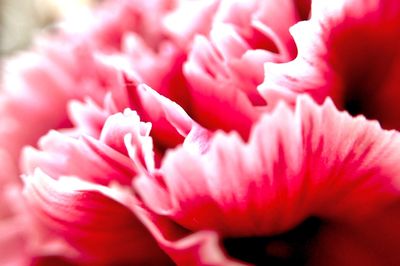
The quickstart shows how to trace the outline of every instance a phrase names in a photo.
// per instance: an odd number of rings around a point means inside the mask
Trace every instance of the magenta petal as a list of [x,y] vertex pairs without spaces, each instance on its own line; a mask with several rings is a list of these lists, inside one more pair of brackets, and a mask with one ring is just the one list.
[[[290,0],[286,0],[278,2],[272,1],[265,1],[254,0],[245,2],[239,1],[223,1],[216,15],[216,23],[220,22],[232,24],[241,32],[243,36],[248,42],[253,49],[262,49],[276,52],[276,48],[287,60],[295,51],[293,43],[288,31],[289,27],[296,23],[298,18],[294,3]],[[267,35],[259,34],[257,27],[252,28],[257,21],[268,28],[270,34]],[[267,32],[261,32],[265,34]]]
[[127,154],[126,148],[124,144],[124,136],[127,134],[133,134],[137,142],[136,144],[140,146],[141,139],[149,136],[151,125],[150,123],[141,123],[140,119],[136,112],[126,109],[123,114],[119,113],[109,117],[106,121],[103,127],[99,140],[108,146],[119,152],[123,154]]
[[0,260],[0,264],[9,266],[18,265],[22,266],[31,264],[33,259],[45,256],[52,256],[56,254],[63,254],[66,256],[74,255],[74,252],[63,240],[51,238],[49,234],[32,216],[32,211],[29,207],[23,194],[20,184],[12,184],[1,188],[2,193],[1,204],[8,207],[12,215],[5,217],[1,217],[0,226],[0,247],[1,253]]
[[221,266],[225,265],[234,266],[248,265],[233,260],[227,257],[221,249],[220,246],[218,234],[212,231],[202,231],[190,234],[187,230],[181,227],[169,219],[161,215],[157,215],[144,209],[139,207],[135,207],[134,210],[137,215],[149,230],[162,248],[173,260],[178,265],[210,265]]
[[191,112],[194,119],[204,126],[212,130],[219,129],[223,129],[227,131],[233,130],[237,130],[245,136],[247,135],[252,122],[256,120],[258,115],[245,93],[241,91],[237,84],[230,84],[228,70],[220,60],[211,44],[205,38],[197,37],[194,43],[194,48],[184,68],[185,75],[190,85],[191,95],[192,101]]
[[86,180],[94,181],[103,184],[108,184],[109,182],[116,181],[122,184],[129,184],[136,172],[131,162],[127,157],[104,144],[94,139],[87,137],[79,140],[65,136],[57,132],[53,131],[41,139],[39,146],[41,150],[36,150],[32,148],[25,148],[24,155],[22,161],[22,166],[26,172],[32,174],[37,167],[41,167],[45,172],[57,178],[64,175],[76,175]]
[[[138,171],[137,164],[144,165],[148,162],[154,159],[152,140],[149,135],[151,126],[150,124],[141,122],[139,117],[136,112],[127,109],[122,113],[118,113],[108,117],[103,126],[98,139],[86,135],[80,136],[70,136],[53,131],[39,141],[39,151],[32,148],[26,148],[24,154],[22,161],[22,166],[28,173],[32,173],[36,167],[39,167],[45,172],[57,178],[64,175],[76,175],[83,179],[96,182],[102,184],[106,184],[115,181],[128,186]],[[126,135],[130,136],[130,145],[135,147],[137,153],[133,159],[137,160],[134,164],[129,158],[128,148],[126,145]]]
[[148,105],[153,107],[153,108],[157,106],[158,108],[157,112],[153,112],[157,115],[164,118],[174,127],[177,132],[183,136],[186,136],[190,131],[194,123],[187,113],[182,109],[179,105],[167,98],[162,96],[155,91],[151,88],[143,84],[139,86],[138,90],[141,97],[144,105]]
[[310,15],[311,3],[313,1],[309,0],[294,0],[295,4],[300,20],[304,20],[308,19]]
[[25,196],[29,198],[30,204],[40,221],[49,229],[52,234],[65,240],[76,250],[77,254],[73,259],[84,263],[103,264],[114,263],[155,264],[168,262],[165,256],[159,249],[156,244],[132,212],[116,200],[124,202],[129,199],[129,193],[83,182],[77,179],[69,178],[62,178],[57,181],[39,171],[35,171],[34,175],[25,178],[26,185]]
[[295,25],[291,30],[298,49],[298,56],[294,61],[284,64],[266,64],[264,83],[258,88],[268,103],[274,104],[283,98],[292,102],[298,94],[307,93],[320,102],[328,96],[332,97],[336,104],[354,115],[362,114],[371,119],[378,119],[385,129],[399,129],[399,112],[396,100],[400,97],[396,86],[399,82],[400,64],[400,31],[397,25],[400,23],[400,5],[396,0],[364,1],[357,0],[328,2],[330,1],[313,1],[311,19]]
[[172,36],[172,38],[176,40],[176,42],[183,46],[188,46],[191,42],[195,35],[202,34],[207,34],[211,27],[212,21],[216,11],[221,1],[217,0],[207,0],[203,1],[184,1],[180,3],[174,11],[170,13],[164,18],[163,23],[167,30],[168,34]]
[[69,112],[69,117],[72,123],[75,127],[71,133],[76,135],[85,134],[98,138],[100,135],[101,130],[108,115],[109,115],[107,111],[103,109],[90,99],[87,99],[84,103],[77,101],[70,101],[68,106]]
[[[345,113],[338,112],[330,100],[320,106],[306,97],[300,97],[296,103],[295,111],[281,104],[270,114],[265,114],[253,129],[247,144],[236,134],[216,133],[206,153],[200,154],[187,147],[178,148],[168,153],[157,177],[141,176],[134,183],[145,205],[154,213],[169,219],[189,231],[215,230],[222,237],[269,236],[282,233],[293,228],[310,216],[316,216],[333,223],[340,223],[344,222],[356,225],[366,219],[370,219],[397,200],[400,194],[398,160],[399,159],[400,135],[396,132],[382,130],[376,122],[371,122],[362,117],[354,118]],[[193,256],[199,256],[194,252]]]
[[0,257],[0,261],[1,265],[14,265],[19,266],[28,265],[29,261],[29,257],[25,242],[27,241],[26,237],[28,237],[24,233],[23,225],[16,222],[15,219],[2,219],[0,223],[0,247],[2,251],[2,255]]
[[259,105],[264,109],[269,102],[264,100],[256,89],[263,79],[263,64],[272,62],[276,63],[287,61],[294,57],[296,51],[293,40],[289,33],[289,28],[297,22],[298,18],[296,2],[290,1],[282,1],[278,4],[272,1],[221,1],[208,34],[196,36],[193,42],[193,46],[188,55],[188,59],[184,65],[184,74],[188,82],[191,99],[191,108],[189,112],[195,120],[205,127],[212,130],[221,129],[228,132],[233,130],[237,131],[246,139],[253,123],[259,118]]
[[[137,112],[143,122],[144,121],[151,122],[152,126],[152,131],[151,135],[161,150],[171,146],[173,147],[182,142],[183,142],[183,138],[171,122],[168,121],[167,114],[164,109],[163,104],[160,105],[160,100],[161,96],[157,98],[153,95],[159,94],[149,87],[144,85],[130,84],[130,80],[127,80],[126,89],[127,89],[127,93],[131,102],[130,104],[131,108]],[[185,112],[179,107],[179,113]],[[119,98],[115,99],[115,101],[118,105]]]
[[326,61],[313,55],[317,51],[321,54],[325,54],[326,49],[319,38],[320,29],[314,24],[309,22],[299,22],[290,29],[292,35],[297,45],[298,55],[295,60],[281,64],[266,63],[264,67],[265,69],[265,77],[264,82],[258,87],[259,93],[263,96],[270,106],[268,107],[273,107],[283,99],[292,104],[295,102],[297,96],[302,93],[306,93],[310,95],[318,102],[322,102],[328,94],[339,86],[334,78],[334,73],[331,73]]
[[2,89],[0,97],[0,124],[2,124],[0,146],[8,151],[17,166],[21,150],[24,145],[35,145],[40,136],[52,129],[57,129],[72,126],[67,113],[67,105],[70,99],[81,99],[85,96],[90,98],[95,103],[103,99],[106,90],[116,85],[113,71],[106,67],[96,59],[91,50],[84,44],[64,42],[58,39],[43,39],[35,46],[37,51],[23,54],[6,63],[4,68],[5,72],[3,81],[1,85]]

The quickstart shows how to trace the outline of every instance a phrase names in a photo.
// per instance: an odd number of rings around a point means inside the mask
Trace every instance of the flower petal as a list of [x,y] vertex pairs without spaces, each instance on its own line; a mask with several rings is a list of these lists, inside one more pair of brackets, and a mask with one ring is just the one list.
[[128,156],[128,151],[125,145],[125,136],[130,133],[132,140],[132,144],[136,146],[139,151],[138,158],[144,164],[144,157],[148,152],[142,151],[142,143],[152,142],[149,136],[150,125],[145,123],[140,122],[139,118],[136,113],[127,109],[124,114],[118,113],[108,118],[105,124],[98,140],[89,136],[82,136],[78,138],[70,137],[54,131],[51,132],[40,140],[39,145],[40,150],[36,150],[32,148],[25,148],[24,155],[22,161],[23,167],[26,172],[32,174],[36,167],[41,167],[43,171],[57,178],[64,175],[76,175],[84,179],[96,182],[102,184],[107,184],[113,181],[128,185],[137,172],[135,165],[131,162]]
[[207,152],[200,154],[187,148],[182,147],[168,153],[157,177],[141,176],[134,183],[145,205],[155,214],[170,220],[186,230],[199,233],[204,230],[215,230],[222,237],[269,236],[283,232],[293,228],[310,216],[316,216],[334,223],[345,223],[355,224],[375,216],[390,204],[397,202],[400,194],[398,161],[400,157],[400,135],[396,132],[382,130],[376,122],[367,121],[362,117],[354,118],[345,113],[338,112],[330,100],[320,107],[307,97],[299,97],[294,113],[286,106],[280,105],[270,114],[265,114],[253,129],[248,143],[244,143],[237,134],[218,133],[212,140]]
[[260,92],[268,102],[273,104],[284,98],[292,102],[298,93],[309,93],[315,99],[321,103],[326,96],[332,97],[337,105],[353,114],[362,114],[371,119],[378,119],[385,128],[396,129],[400,128],[398,106],[396,101],[399,97],[397,87],[400,74],[400,31],[397,26],[400,22],[400,6],[397,0],[382,0],[362,1],[358,0],[330,2],[315,0],[312,6],[312,15],[309,21],[300,23],[291,29],[292,34],[298,47],[298,56],[294,61],[284,64],[265,64],[265,81],[259,88]]
[[122,191],[91,184],[72,178],[63,177],[56,181],[37,169],[32,176],[25,177],[25,194],[38,218],[54,236],[64,239],[78,252],[77,256],[71,259],[85,263],[101,264],[116,263],[148,263],[156,265],[160,263],[168,263],[168,260],[132,212],[119,202],[129,201],[129,195]]
[[238,84],[232,84],[229,77],[228,71],[212,46],[204,37],[198,36],[195,41],[193,49],[184,67],[185,76],[190,84],[191,96],[192,101],[191,112],[194,119],[204,126],[211,130],[222,129],[228,131],[233,130],[237,130],[244,135],[248,134],[249,129],[253,121],[257,119],[258,114],[245,94],[238,88]]

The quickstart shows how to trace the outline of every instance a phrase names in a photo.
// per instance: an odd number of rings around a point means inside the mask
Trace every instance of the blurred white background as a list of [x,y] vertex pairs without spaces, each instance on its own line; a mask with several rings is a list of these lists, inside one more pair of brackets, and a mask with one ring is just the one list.
[[70,17],[79,12],[91,7],[100,0],[0,0],[0,56],[8,55],[14,52],[27,47],[31,42],[33,36],[45,27],[67,16]]

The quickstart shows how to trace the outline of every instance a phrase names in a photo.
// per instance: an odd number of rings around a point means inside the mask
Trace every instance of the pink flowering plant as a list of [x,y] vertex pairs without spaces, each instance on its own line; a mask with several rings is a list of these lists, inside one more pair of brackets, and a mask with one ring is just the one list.
[[333,265],[400,265],[400,133],[400,86],[400,3],[396,0],[248,0],[107,0],[90,13],[65,20],[37,38],[31,49],[6,60],[0,95],[0,265]]

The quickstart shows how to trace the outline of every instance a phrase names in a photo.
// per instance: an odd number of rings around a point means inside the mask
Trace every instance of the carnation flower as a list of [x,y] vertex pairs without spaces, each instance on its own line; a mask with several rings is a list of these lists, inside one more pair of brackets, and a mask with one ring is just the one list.
[[[397,254],[399,210],[398,152],[400,141],[398,131],[384,131],[377,122],[355,114],[361,113],[368,118],[378,118],[383,126],[396,129],[395,88],[397,65],[399,4],[388,0],[364,1],[352,0],[329,3],[319,0],[308,0],[261,1],[219,0],[194,1],[162,0],[108,0],[95,11],[60,24],[38,39],[33,49],[7,62],[0,98],[0,122],[5,125],[0,132],[0,159],[3,172],[0,176],[0,200],[6,202],[0,208],[0,236],[0,250],[7,246],[10,251],[0,257],[1,265],[229,265],[268,264],[355,265],[396,265],[400,260]],[[351,57],[346,46],[354,34],[356,43],[374,37],[364,50],[351,45]],[[388,46],[379,56],[365,57],[375,52],[381,43]],[[361,87],[377,97],[364,98],[358,91]],[[338,111],[332,102],[351,113]],[[363,64],[370,59],[376,61],[374,65]]]

